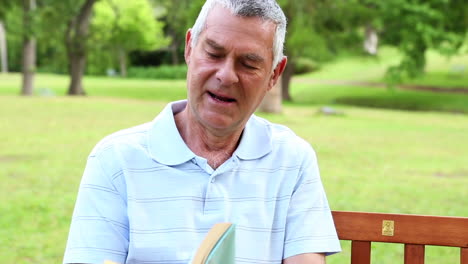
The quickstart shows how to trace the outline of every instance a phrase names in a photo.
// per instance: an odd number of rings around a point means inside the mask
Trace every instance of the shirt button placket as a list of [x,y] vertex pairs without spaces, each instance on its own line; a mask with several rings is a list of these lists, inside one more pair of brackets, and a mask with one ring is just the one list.
[[204,214],[206,214],[213,213],[216,209],[216,200],[215,202],[212,198],[214,193],[216,193],[215,187],[216,188],[215,184],[216,180],[216,173],[213,173],[208,180],[208,186],[207,186],[205,199]]

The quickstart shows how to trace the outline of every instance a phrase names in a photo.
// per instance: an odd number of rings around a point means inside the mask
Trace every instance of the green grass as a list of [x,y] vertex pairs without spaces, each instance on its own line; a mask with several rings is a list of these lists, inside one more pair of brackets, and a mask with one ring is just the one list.
[[[302,79],[327,80],[341,80],[367,82],[383,82],[383,77],[388,67],[398,65],[401,58],[401,56],[396,49],[387,47],[380,48],[378,56],[374,57],[370,56],[364,57],[346,57],[340,58],[330,63],[323,65],[320,71],[315,72],[298,76]],[[412,80],[407,80],[403,84],[434,86],[444,88],[462,87],[468,89],[468,54],[463,54],[451,57],[447,57],[439,54],[433,51],[427,51],[426,56],[427,63],[425,69],[426,75]]]
[[[385,88],[342,85],[320,84],[309,78],[299,77],[293,79],[291,91],[295,104],[338,104],[368,107],[424,111],[428,110],[452,112],[468,113],[468,95],[464,94],[438,93],[395,89],[389,90]],[[186,98],[185,81],[164,81],[99,77],[84,77],[84,83],[88,96],[125,98],[168,101]],[[36,94],[41,95],[45,88],[57,95],[65,95],[69,77],[60,75],[38,74],[36,78]],[[18,74],[0,74],[0,95],[11,95],[18,94],[22,76]]]
[[[333,209],[381,212],[463,216],[468,216],[466,187],[468,183],[468,116],[454,114],[396,111],[337,106],[344,116],[326,116],[316,113],[319,106],[301,105],[287,105],[283,115],[262,115],[275,122],[283,123],[293,129],[312,144],[318,153],[322,176]],[[89,97],[68,98],[64,97],[41,97],[25,98],[14,96],[0,96],[0,128],[0,213],[0,244],[8,246],[9,250],[0,250],[0,257],[3,263],[59,263],[62,257],[77,189],[88,153],[99,139],[114,131],[151,120],[165,105],[165,101],[159,101]],[[377,263],[394,263],[394,259],[403,256],[398,246],[382,247],[376,243],[374,253]],[[429,250],[428,264],[454,263],[458,256],[453,250],[436,248]],[[345,252],[329,258],[329,263],[344,263],[350,249],[344,242]]]
[[[86,76],[83,82],[87,95],[92,96],[98,96],[141,99],[152,100],[156,99],[161,100],[172,100],[175,98],[182,99],[186,97],[185,86],[185,81],[163,80],[124,79],[117,77],[100,77]],[[69,77],[64,75],[48,74],[36,74],[35,81],[35,94],[40,95],[44,93],[51,92],[56,95],[65,95],[69,82]],[[0,95],[10,95],[19,94],[21,83],[21,74],[0,74]]]
[[440,111],[460,113],[468,113],[468,94],[440,93],[421,91],[395,89],[389,90],[385,88],[358,86],[335,85],[325,84],[317,84],[312,81],[299,80],[293,83],[292,96],[294,100],[294,104],[301,104],[305,105],[316,104],[338,104],[377,108],[395,109],[417,111]]
[[391,65],[395,65],[399,63],[401,57],[395,49],[389,48],[381,48],[379,52],[379,56],[374,57],[372,56],[368,56],[360,57],[362,56],[340,57],[330,63],[324,64],[319,71],[306,74],[299,76],[305,78],[312,78],[318,80],[338,80],[361,81],[380,81],[387,67]]
[[420,77],[416,79],[407,81],[405,84],[414,85],[427,86],[431,86],[443,88],[448,89],[459,88],[463,88],[468,90],[468,64],[464,73],[462,72],[456,72],[455,70],[451,71],[435,72],[431,72],[428,74]]

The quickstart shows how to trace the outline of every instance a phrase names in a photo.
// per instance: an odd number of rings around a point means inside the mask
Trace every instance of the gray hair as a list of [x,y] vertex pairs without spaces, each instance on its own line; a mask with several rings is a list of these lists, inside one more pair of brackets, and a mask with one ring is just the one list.
[[203,6],[196,21],[191,30],[192,38],[190,45],[194,47],[197,42],[199,37],[206,25],[206,20],[209,13],[217,3],[230,10],[234,15],[242,17],[257,17],[271,21],[276,24],[276,30],[273,43],[273,68],[277,68],[276,67],[283,57],[283,52],[286,30],[286,18],[282,10],[275,0],[207,0]]

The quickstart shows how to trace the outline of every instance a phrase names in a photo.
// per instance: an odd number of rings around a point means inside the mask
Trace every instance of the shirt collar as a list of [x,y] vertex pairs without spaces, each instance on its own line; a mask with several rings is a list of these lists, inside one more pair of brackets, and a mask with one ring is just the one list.
[[254,115],[252,115],[248,121],[242,135],[240,143],[238,147],[234,153],[239,159],[249,160],[258,159],[262,157],[271,152],[272,148],[272,142],[271,129],[269,125],[265,120]]
[[[148,134],[148,146],[151,157],[158,162],[169,166],[178,165],[186,162],[192,159],[196,156],[187,146],[181,136],[175,124],[174,114],[178,113],[186,107],[187,100],[173,102],[168,104],[154,120]],[[245,127],[239,145],[233,154],[240,159],[248,160],[257,159],[262,157],[270,152],[272,148],[271,130],[266,121],[252,114]]]
[[186,105],[186,100],[169,103],[154,120],[148,135],[148,146],[150,154],[154,160],[162,164],[168,165],[170,166],[182,164],[194,158],[196,156],[187,146],[181,136],[175,124],[174,114],[178,113],[184,109]]

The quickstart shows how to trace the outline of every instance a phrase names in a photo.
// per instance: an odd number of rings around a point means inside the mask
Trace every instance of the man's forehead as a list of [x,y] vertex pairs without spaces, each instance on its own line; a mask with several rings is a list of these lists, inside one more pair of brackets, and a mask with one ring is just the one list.
[[[229,46],[236,44],[240,45],[245,44],[246,47],[249,44],[261,43],[263,50],[268,49],[272,49],[275,31],[265,27],[257,23],[248,26],[256,27],[259,30],[251,30],[251,28],[239,27],[232,25],[221,23],[206,24],[204,29],[200,35],[201,39],[204,39],[204,42],[210,46],[217,49],[224,49]],[[235,41],[229,38],[233,36],[236,38]]]

